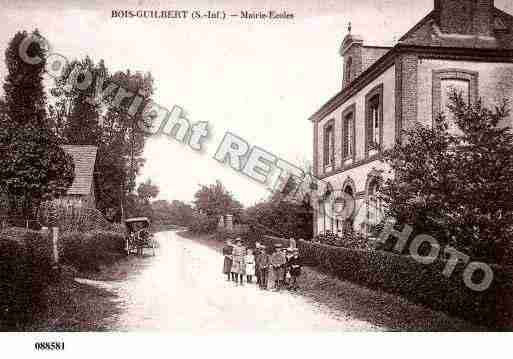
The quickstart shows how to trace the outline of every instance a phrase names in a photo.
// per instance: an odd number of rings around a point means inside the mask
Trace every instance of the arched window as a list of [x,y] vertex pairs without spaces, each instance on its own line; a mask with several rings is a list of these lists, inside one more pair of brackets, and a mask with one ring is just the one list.
[[344,75],[346,85],[350,83],[351,79],[352,63],[352,57],[349,57],[346,62],[345,67],[345,77]]

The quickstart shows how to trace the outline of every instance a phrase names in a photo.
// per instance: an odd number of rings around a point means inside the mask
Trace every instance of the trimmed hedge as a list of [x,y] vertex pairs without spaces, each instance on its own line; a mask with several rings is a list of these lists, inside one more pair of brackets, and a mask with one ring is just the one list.
[[0,233],[0,327],[7,330],[16,329],[21,325],[30,321],[35,313],[43,308],[42,294],[51,279],[51,245],[48,238],[35,231],[11,229]]
[[406,297],[416,302],[424,304],[434,309],[443,311],[466,319],[470,321],[500,329],[512,327],[512,287],[513,271],[498,267],[494,267],[494,280],[489,288],[482,292],[473,291],[465,286],[463,279],[464,266],[458,264],[449,279],[442,274],[445,264],[443,260],[437,260],[433,263],[428,265],[420,263],[411,257],[398,255],[389,252],[359,250],[302,241],[298,241],[300,255],[308,265],[318,266],[342,279],[358,283],[371,288],[377,288]]
[[100,265],[110,264],[126,254],[125,253],[125,239],[123,233],[111,231],[93,231],[85,233],[77,232],[69,232],[62,234],[59,238],[59,248],[60,258],[63,263],[71,265],[80,270],[98,270]]
[[[0,233],[0,329],[10,330],[18,329],[26,323],[30,322],[35,314],[44,309],[44,292],[52,278],[52,243],[51,236],[44,236],[41,232],[13,228]],[[80,270],[97,270],[100,265],[112,263],[121,257],[125,256],[124,249],[125,242],[123,233],[108,231],[94,231],[85,233],[77,232],[60,234],[59,241],[60,263],[72,265]]]
[[259,242],[263,244],[268,248],[273,248],[276,244],[280,244],[281,246],[285,248],[289,247],[290,243],[290,240],[288,239],[266,235],[265,235],[260,238]]

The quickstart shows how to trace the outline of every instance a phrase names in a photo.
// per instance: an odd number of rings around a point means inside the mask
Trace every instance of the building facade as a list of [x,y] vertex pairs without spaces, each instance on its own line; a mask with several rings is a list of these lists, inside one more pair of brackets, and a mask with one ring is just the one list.
[[[448,90],[455,89],[461,92],[470,103],[481,97],[485,105],[492,105],[505,98],[513,101],[513,16],[495,8],[493,0],[435,0],[433,10],[410,30],[392,47],[365,46],[362,37],[349,33],[344,39],[340,48],[343,66],[342,89],[309,118],[313,125],[313,170],[315,177],[327,183],[328,193],[319,193],[319,203],[314,206],[314,235],[329,232],[341,234],[345,226],[349,225],[360,231],[368,231],[366,223],[377,223],[381,217],[380,207],[374,194],[382,180],[384,165],[379,159],[383,150],[392,146],[401,137],[401,131],[419,123],[430,126],[437,115],[446,109]],[[332,215],[328,208],[348,194],[355,199],[357,207],[364,207],[365,218],[357,217],[350,223]],[[509,117],[503,125],[513,126],[513,118]]]

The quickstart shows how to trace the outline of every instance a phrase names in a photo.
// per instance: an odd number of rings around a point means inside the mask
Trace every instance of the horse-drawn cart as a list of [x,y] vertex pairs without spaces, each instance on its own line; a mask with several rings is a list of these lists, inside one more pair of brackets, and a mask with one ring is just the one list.
[[155,251],[158,247],[158,244],[150,230],[150,222],[148,218],[144,217],[137,217],[135,218],[130,218],[125,220],[126,232],[126,248],[127,254],[134,254],[142,256],[145,248],[152,250],[152,254],[155,255]]

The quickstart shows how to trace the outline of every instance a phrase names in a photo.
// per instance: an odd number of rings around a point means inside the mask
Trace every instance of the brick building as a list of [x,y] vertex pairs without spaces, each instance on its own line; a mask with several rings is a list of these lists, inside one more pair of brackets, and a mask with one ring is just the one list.
[[[358,206],[362,205],[370,209],[365,215],[372,223],[380,220],[379,204],[373,195],[379,185],[380,174],[383,164],[379,160],[383,148],[391,147],[403,129],[408,128],[416,122],[431,126],[434,117],[446,108],[448,90],[454,88],[462,92],[471,103],[481,96],[486,106],[504,98],[513,99],[513,16],[495,8],[493,0],[434,0],[434,9],[410,30],[392,47],[365,46],[362,37],[349,33],[343,40],[340,49],[343,65],[342,89],[309,118],[313,124],[314,160],[314,175],[328,184],[329,191],[319,194],[320,201],[314,208],[314,234],[330,231],[340,233],[345,225],[352,225],[359,230],[366,231],[366,226],[361,225],[363,218],[356,218],[354,223],[348,223],[329,215],[326,206],[334,206],[345,192],[355,198]],[[506,124],[513,125],[513,120],[509,117]]]

